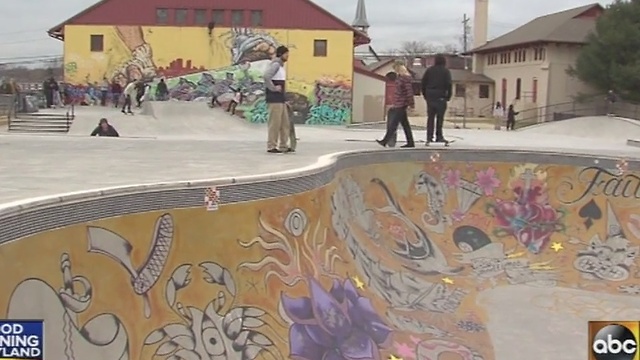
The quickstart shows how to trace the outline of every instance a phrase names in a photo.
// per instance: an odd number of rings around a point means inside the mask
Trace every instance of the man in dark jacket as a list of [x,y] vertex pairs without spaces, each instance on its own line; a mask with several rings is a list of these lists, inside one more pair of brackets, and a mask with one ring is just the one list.
[[[443,133],[444,118],[447,108],[447,102],[451,100],[452,94],[452,80],[450,71],[446,66],[446,58],[440,54],[435,57],[435,64],[427,69],[422,79],[421,84],[422,93],[427,105],[427,144],[431,142],[446,142]],[[435,129],[435,141],[433,137],[434,131],[434,120],[436,120]]]
[[109,124],[107,119],[105,118],[101,118],[98,125],[91,134],[91,136],[110,137],[119,137],[119,134],[113,126]]
[[279,46],[276,50],[276,55],[264,73],[265,93],[265,98],[268,108],[268,131],[267,152],[272,153],[292,152],[296,150],[287,145],[290,134],[290,126],[285,94],[286,75],[285,64],[288,59],[289,51],[287,47],[283,46]]

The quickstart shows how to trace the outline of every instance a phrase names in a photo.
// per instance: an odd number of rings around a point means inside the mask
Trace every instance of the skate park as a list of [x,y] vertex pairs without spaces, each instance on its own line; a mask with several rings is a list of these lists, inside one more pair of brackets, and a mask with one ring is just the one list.
[[3,163],[0,218],[3,225],[0,252],[3,259],[21,259],[1,262],[4,277],[0,306],[6,319],[43,318],[46,324],[46,353],[53,358],[152,359],[249,359],[302,357],[311,359],[334,353],[364,358],[429,359],[573,359],[586,356],[587,320],[637,319],[639,310],[636,261],[640,236],[640,219],[636,213],[638,148],[626,145],[636,120],[605,117],[581,119],[591,125],[606,121],[608,131],[621,133],[590,138],[568,132],[581,118],[544,124],[515,132],[451,129],[446,134],[458,141],[449,148],[381,149],[373,140],[382,135],[380,129],[298,126],[299,150],[296,154],[264,154],[265,125],[247,123],[200,104],[168,104],[154,105],[154,115],[109,113],[110,122],[122,133],[122,138],[90,138],[87,134],[96,124],[96,108],[78,108],[68,135],[0,134],[0,147],[8,156]]

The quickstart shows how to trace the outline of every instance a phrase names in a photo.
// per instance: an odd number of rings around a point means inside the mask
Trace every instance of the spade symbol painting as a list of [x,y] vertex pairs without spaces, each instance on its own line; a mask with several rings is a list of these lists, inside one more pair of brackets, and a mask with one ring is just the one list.
[[602,211],[595,201],[596,200],[592,199],[579,210],[579,216],[583,219],[583,223],[587,229],[591,229],[590,228],[594,223],[594,221],[602,219]]

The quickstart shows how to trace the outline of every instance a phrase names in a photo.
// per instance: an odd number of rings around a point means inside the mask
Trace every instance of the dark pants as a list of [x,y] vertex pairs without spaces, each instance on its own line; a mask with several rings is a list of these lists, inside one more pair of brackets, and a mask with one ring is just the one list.
[[127,112],[131,113],[132,112],[131,110],[132,100],[130,95],[125,95],[124,102],[122,109],[123,112]]
[[112,101],[115,108],[119,107],[119,103],[121,95],[120,93],[113,93],[112,96]]
[[217,105],[221,107],[222,106],[221,102],[216,98],[218,97],[214,95],[213,97],[212,95],[211,106],[211,107],[215,107]]
[[233,115],[235,115],[236,108],[238,104],[235,100],[233,100],[229,102],[228,106],[227,111]]
[[51,108],[53,104],[53,92],[51,91],[46,91],[45,94],[46,107],[49,108]]
[[394,144],[398,125],[402,126],[408,145],[413,146],[414,142],[412,131],[408,118],[406,106],[402,108],[393,108],[389,110],[388,115],[387,127],[386,132],[384,137],[381,141],[386,145],[390,145],[393,141]]
[[101,92],[101,106],[106,106],[108,97],[108,92],[109,91],[103,90]]
[[508,119],[506,124],[507,130],[514,130],[515,123],[515,119]]
[[432,100],[428,99],[427,102],[427,142],[431,142],[434,141],[433,134],[434,136],[434,124],[435,126],[435,141],[443,141],[444,139],[443,132],[444,118],[447,108],[447,104],[446,100],[442,99],[436,99]]

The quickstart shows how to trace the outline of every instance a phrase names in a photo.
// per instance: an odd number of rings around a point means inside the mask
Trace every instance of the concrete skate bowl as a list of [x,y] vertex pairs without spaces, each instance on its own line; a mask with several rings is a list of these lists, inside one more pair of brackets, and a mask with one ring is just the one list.
[[96,116],[78,116],[71,126],[68,134],[79,136],[88,136],[97,125],[98,121],[101,117],[106,117],[119,133],[121,137],[148,138],[206,138],[223,133],[243,132],[248,128],[254,128],[258,125],[249,123],[237,116],[233,116],[219,108],[211,109],[206,102],[193,102],[173,101],[153,102],[143,103],[143,110],[132,116],[113,111],[107,112],[102,108],[87,110],[95,112]]
[[47,359],[356,359],[489,360],[586,359],[587,320],[638,319],[640,314],[637,262],[640,225],[637,206],[639,162],[631,161],[617,173],[618,159],[556,154],[452,149],[441,153],[419,150],[348,153],[325,158],[298,173],[186,183],[137,186],[66,195],[6,206],[0,214],[1,315],[10,319],[45,319]]
[[602,140],[626,141],[628,139],[640,139],[640,121],[616,117],[600,116],[586,116],[576,118],[539,124],[523,128],[518,131],[540,135],[561,135]]

